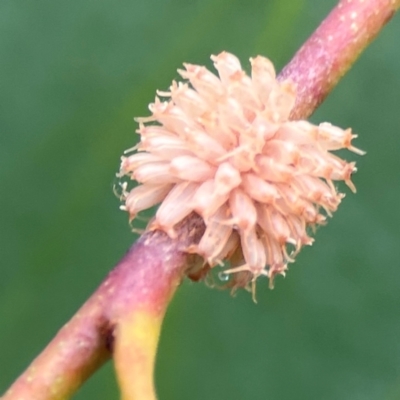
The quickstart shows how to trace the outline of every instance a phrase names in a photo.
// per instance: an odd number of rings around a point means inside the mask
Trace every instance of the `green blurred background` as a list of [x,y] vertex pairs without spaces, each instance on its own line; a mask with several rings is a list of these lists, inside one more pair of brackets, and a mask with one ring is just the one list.
[[[147,105],[154,97],[156,89],[166,89],[183,61],[210,65],[209,56],[225,49],[237,54],[248,68],[248,57],[261,53],[269,56],[280,70],[334,4],[335,0],[96,0],[49,1],[5,0],[0,1],[0,273],[0,394],[10,384],[86,299],[134,240],[125,213],[118,210],[119,203],[112,191],[121,152],[135,141],[133,116],[147,115]],[[318,232],[316,243],[303,251],[285,279],[278,277],[275,291],[268,290],[267,280],[259,280],[257,305],[253,304],[249,294],[241,291],[234,299],[228,293],[210,289],[202,284],[184,283],[170,307],[163,330],[157,366],[157,384],[160,400],[274,399],[385,400],[400,398],[400,213],[398,205],[400,201],[400,15],[387,26],[312,119],[317,122],[328,120],[343,127],[352,126],[359,135],[356,145],[369,152],[363,159],[348,153],[346,157],[357,160],[359,171],[355,177],[358,195],[348,194],[335,218]],[[117,387],[110,362],[84,386],[75,399],[117,399]]]

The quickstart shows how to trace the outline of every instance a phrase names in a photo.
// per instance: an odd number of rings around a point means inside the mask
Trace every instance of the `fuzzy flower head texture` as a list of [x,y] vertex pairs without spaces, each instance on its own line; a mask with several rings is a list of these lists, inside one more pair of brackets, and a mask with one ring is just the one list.
[[206,228],[200,242],[187,250],[201,256],[204,261],[202,272],[229,260],[225,274],[233,274],[230,287],[254,287],[255,279],[262,275],[269,277],[271,288],[276,274],[283,275],[302,247],[314,243],[310,234],[336,210],[344,195],[337,192],[334,181],[344,181],[351,190],[356,192],[350,176],[356,171],[355,163],[345,161],[331,152],[344,148],[359,154],[364,153],[352,145],[353,134],[350,129],[345,130],[327,123],[315,125],[303,120],[293,121],[289,119],[296,97],[296,87],[289,81],[278,82],[272,63],[262,55],[251,59],[251,77],[244,72],[237,57],[226,52],[211,57],[219,76],[202,66],[185,64],[183,70],[177,70],[185,82],[173,82],[168,92],[158,92],[154,102],[149,106],[152,116],[138,119],[140,142],[123,156],[119,176],[140,183],[135,187],[123,186],[122,200],[131,220],[141,211],[161,203],[148,229],[161,229],[174,238],[176,225],[194,211],[203,218]]

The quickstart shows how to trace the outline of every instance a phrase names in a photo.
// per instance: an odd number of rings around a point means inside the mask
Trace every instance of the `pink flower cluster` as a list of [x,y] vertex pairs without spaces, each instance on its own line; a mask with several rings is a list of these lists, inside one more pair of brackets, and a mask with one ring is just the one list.
[[141,184],[130,190],[125,188],[123,196],[124,208],[133,220],[140,211],[161,203],[148,229],[161,229],[174,238],[174,226],[194,211],[204,219],[206,230],[199,243],[187,250],[201,255],[207,267],[212,267],[229,259],[231,267],[224,273],[234,273],[232,286],[245,286],[261,275],[269,276],[271,285],[276,274],[283,274],[303,245],[311,245],[314,241],[309,235],[310,229],[325,223],[327,217],[335,211],[344,195],[337,192],[333,181],[342,180],[355,192],[351,176],[356,170],[354,162],[347,162],[330,152],[344,148],[359,154],[364,153],[351,145],[354,136],[350,129],[344,130],[325,122],[317,126],[305,121],[290,121],[289,117],[295,102],[296,91],[292,82],[277,82],[273,65],[267,58],[260,56],[251,59],[251,77],[244,72],[238,59],[230,53],[224,52],[212,58],[219,76],[198,65],[184,64],[185,70],[177,70],[186,82],[173,82],[168,92],[160,92],[149,108],[152,115],[146,118],[138,118],[140,141],[134,149],[138,152],[123,157],[119,176],[127,176]]

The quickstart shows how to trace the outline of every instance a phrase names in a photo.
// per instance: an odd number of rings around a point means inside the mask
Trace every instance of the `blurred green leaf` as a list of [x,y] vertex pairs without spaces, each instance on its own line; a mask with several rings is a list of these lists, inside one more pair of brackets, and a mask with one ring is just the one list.
[[[282,67],[337,1],[297,0],[202,0],[71,1],[67,2],[4,0],[0,4],[0,110],[0,247],[2,256],[0,290],[0,393],[9,385],[77,309],[134,240],[124,213],[120,212],[112,190],[121,152],[135,143],[133,116],[147,115],[146,105],[154,98],[155,90],[167,88],[183,61],[210,65],[209,56],[225,49],[239,55],[247,68],[249,57],[262,52]],[[259,282],[257,306],[246,292],[235,296],[186,281],[171,305],[164,328],[157,367],[157,382],[160,399],[262,399],[391,400],[400,397],[400,319],[398,312],[400,301],[400,209],[399,157],[400,103],[400,18],[393,20],[313,117],[316,122],[328,120],[344,127],[352,126],[359,135],[357,145],[369,153],[358,160],[359,172],[355,178],[359,194],[349,194],[334,219],[318,233],[315,245],[303,251],[285,279],[278,279],[275,291],[268,291],[266,281]],[[86,384],[76,399],[117,398],[117,389],[110,363]]]

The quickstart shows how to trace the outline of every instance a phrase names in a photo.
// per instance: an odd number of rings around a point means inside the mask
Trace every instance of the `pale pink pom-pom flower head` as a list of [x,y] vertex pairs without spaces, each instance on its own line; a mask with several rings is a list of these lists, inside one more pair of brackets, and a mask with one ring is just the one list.
[[308,232],[323,223],[336,210],[344,195],[337,192],[333,181],[343,181],[355,192],[351,177],[356,170],[355,163],[345,161],[331,152],[345,148],[360,155],[365,153],[352,145],[353,134],[349,128],[345,130],[327,123],[315,125],[303,120],[290,122],[289,117],[295,103],[296,89],[290,81],[278,82],[272,63],[262,55],[251,59],[251,77],[244,72],[238,59],[230,53],[224,52],[212,57],[218,76],[200,65],[184,64],[184,70],[177,70],[185,82],[173,82],[168,92],[160,92],[149,108],[152,116],[138,119],[140,140],[133,154],[123,156],[119,176],[126,176],[140,184],[132,189],[124,188],[123,201],[132,221],[140,211],[161,204],[147,229],[161,229],[174,238],[176,225],[193,212],[201,216],[206,226],[205,232],[199,243],[187,250],[204,258],[204,271],[229,259],[231,267],[224,272],[234,275],[231,286],[249,286],[259,275],[269,276],[271,287],[275,274],[283,274],[302,247],[314,243]]

